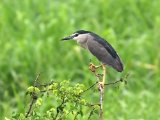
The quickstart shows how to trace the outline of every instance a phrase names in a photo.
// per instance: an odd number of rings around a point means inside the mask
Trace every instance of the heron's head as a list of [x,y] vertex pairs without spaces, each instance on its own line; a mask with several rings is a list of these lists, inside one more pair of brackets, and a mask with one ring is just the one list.
[[77,31],[72,34],[68,36],[63,38],[62,40],[76,40],[76,41],[80,39],[86,39],[89,33],[92,33],[90,31],[80,30]]

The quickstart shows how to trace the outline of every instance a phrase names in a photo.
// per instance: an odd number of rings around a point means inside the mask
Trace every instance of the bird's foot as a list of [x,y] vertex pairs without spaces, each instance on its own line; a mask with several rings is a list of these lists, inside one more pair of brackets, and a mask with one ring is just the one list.
[[97,66],[92,63],[89,64],[89,68],[92,72],[96,72],[96,68],[97,69],[101,67],[103,66],[101,65]]
[[96,66],[92,63],[89,64],[89,69],[93,72],[97,71],[96,70]]

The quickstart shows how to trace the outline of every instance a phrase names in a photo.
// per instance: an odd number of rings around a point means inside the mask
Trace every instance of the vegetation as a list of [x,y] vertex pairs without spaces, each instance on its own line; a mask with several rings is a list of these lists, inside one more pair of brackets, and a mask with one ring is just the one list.
[[[160,36],[160,1],[156,0],[149,1],[145,0],[116,0],[118,1],[110,0],[87,0],[83,1],[71,0],[66,1],[62,0],[57,1],[53,0],[1,0],[0,3],[0,96],[0,119],[10,118],[16,114],[14,113],[25,113],[28,107],[30,100],[30,98],[24,94],[29,86],[33,85],[36,74],[41,72],[40,83],[48,83],[52,81],[62,82],[62,81],[67,80],[71,84],[83,84],[86,88],[96,82],[95,78],[88,69],[90,58],[95,64],[99,64],[96,58],[90,54],[85,50],[80,48],[74,41],[63,42],[59,41],[65,36],[79,29],[89,30],[95,32],[105,38],[116,49],[124,64],[125,69],[123,73],[119,73],[111,68],[107,67],[107,82],[113,82],[129,73],[128,84],[124,88],[123,84],[118,87],[105,87],[104,106],[104,119],[128,119],[143,119],[147,120],[160,118],[160,114],[159,110],[160,106],[160,98],[159,87],[160,83],[159,78],[160,54],[158,54],[160,42],[159,40]],[[85,100],[95,103],[98,101],[98,94],[95,87],[95,90],[91,90],[84,95]],[[59,104],[52,100],[47,100],[39,110],[41,114],[49,108],[49,106]]]

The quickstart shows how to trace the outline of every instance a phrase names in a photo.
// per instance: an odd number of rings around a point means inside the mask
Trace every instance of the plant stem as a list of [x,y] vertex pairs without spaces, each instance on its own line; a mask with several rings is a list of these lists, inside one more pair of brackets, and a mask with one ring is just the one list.
[[100,109],[99,120],[103,120],[103,94],[104,90],[103,92],[104,89],[102,85],[100,84],[99,84],[100,98]]
[[100,109],[99,120],[103,120],[103,100],[104,88],[106,76],[106,69],[105,65],[102,64],[103,74],[102,82],[99,82],[99,86],[100,96]]

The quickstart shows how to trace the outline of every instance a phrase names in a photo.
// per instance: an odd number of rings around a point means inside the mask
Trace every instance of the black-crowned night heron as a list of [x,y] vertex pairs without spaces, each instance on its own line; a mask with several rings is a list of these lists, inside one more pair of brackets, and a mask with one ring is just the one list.
[[88,49],[101,63],[102,61],[102,66],[105,72],[105,65],[108,65],[112,67],[118,71],[118,72],[122,72],[123,70],[123,65],[118,55],[112,46],[104,39],[98,35],[92,32],[83,30],[79,30],[75,32],[69,36],[66,37],[61,40],[70,40],[72,39],[77,41],[77,43],[79,43],[83,48]]
[[77,41],[77,43],[78,43],[84,48],[89,50],[93,55],[97,57],[98,60],[104,64],[106,64],[112,67],[118,71],[118,72],[122,72],[123,70],[123,66],[121,61],[119,57],[113,47],[105,40],[96,34],[92,32],[83,30],[80,30],[73,33],[73,34],[62,39],[63,40],[70,40],[72,39]]

